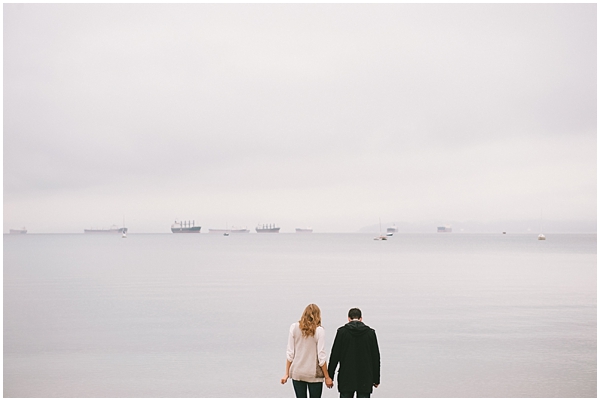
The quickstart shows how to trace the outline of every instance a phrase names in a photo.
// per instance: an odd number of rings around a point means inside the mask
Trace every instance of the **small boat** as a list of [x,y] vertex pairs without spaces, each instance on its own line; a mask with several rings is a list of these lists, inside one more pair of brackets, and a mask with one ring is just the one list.
[[305,228],[297,228],[295,229],[296,233],[312,233],[313,231],[313,229],[309,227]]
[[452,228],[449,226],[441,226],[437,227],[437,232],[440,233],[450,233],[452,232]]
[[[380,235],[374,238],[374,240],[387,240],[387,235],[385,235],[381,234],[381,219],[379,219],[380,231]],[[392,234],[393,236],[393,233]]]
[[224,232],[223,234],[224,236],[228,236],[231,235],[227,232]]
[[16,235],[25,234],[27,233],[27,229],[24,227],[21,229],[10,229],[9,232],[12,235]]
[[[542,230],[542,226],[543,214],[543,210],[541,210],[540,215],[540,233]],[[538,240],[546,240],[546,238],[544,234],[539,234],[538,236]]]

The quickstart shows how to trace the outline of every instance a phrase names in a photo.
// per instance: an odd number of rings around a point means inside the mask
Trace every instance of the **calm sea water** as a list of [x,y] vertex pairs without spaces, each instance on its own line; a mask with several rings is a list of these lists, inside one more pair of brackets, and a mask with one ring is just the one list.
[[[597,302],[596,235],[547,235],[547,241],[538,241],[535,235],[400,234],[387,241],[373,241],[370,234],[241,234],[228,237],[206,234],[130,234],[128,238],[98,235],[4,235],[4,397],[294,397],[291,383],[282,386],[288,326],[298,320],[306,304],[315,303],[322,308],[327,348],[331,347],[336,328],[344,324],[349,307],[361,307],[365,323],[376,329],[382,355],[381,384],[372,397],[597,397]],[[338,397],[336,387],[324,390],[324,397]]]

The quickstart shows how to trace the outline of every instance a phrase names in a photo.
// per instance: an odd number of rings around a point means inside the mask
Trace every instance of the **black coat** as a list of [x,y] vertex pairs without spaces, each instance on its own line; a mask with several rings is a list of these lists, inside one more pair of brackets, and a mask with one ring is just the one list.
[[374,330],[360,321],[351,321],[337,330],[330,357],[328,368],[329,375],[333,379],[337,365],[340,364],[338,379],[338,391],[343,392],[347,392],[354,391],[366,393],[371,393],[373,384],[379,384],[380,380],[380,355],[376,335]]

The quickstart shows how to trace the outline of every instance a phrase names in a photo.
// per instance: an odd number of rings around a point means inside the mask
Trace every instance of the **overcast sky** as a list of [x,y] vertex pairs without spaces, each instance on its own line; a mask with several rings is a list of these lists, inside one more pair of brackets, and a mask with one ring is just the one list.
[[285,233],[307,225],[321,232],[352,232],[381,221],[402,223],[467,221],[540,220],[573,221],[596,222],[597,82],[596,4],[126,4],[4,4],[4,230],[26,226],[30,232],[82,232],[84,228],[126,224],[132,232],[168,232],[174,219],[195,220],[203,229],[277,222]]

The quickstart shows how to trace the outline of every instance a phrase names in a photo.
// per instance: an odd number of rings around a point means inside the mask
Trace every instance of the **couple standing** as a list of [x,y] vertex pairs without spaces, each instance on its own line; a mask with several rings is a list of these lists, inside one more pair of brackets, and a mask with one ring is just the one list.
[[297,398],[307,398],[307,389],[311,398],[320,398],[322,393],[323,380],[328,388],[332,388],[335,370],[339,362],[338,388],[341,398],[353,398],[355,393],[358,398],[370,398],[373,388],[378,386],[380,382],[380,355],[376,335],[374,330],[362,322],[362,314],[359,308],[351,308],[348,314],[348,323],[338,329],[332,348],[328,367],[326,361],[326,353],[324,347],[324,330],[321,326],[321,313],[317,305],[311,303],[305,309],[299,322],[292,324],[289,331],[287,350],[286,372],[280,383],[285,384],[291,376],[295,393]]

